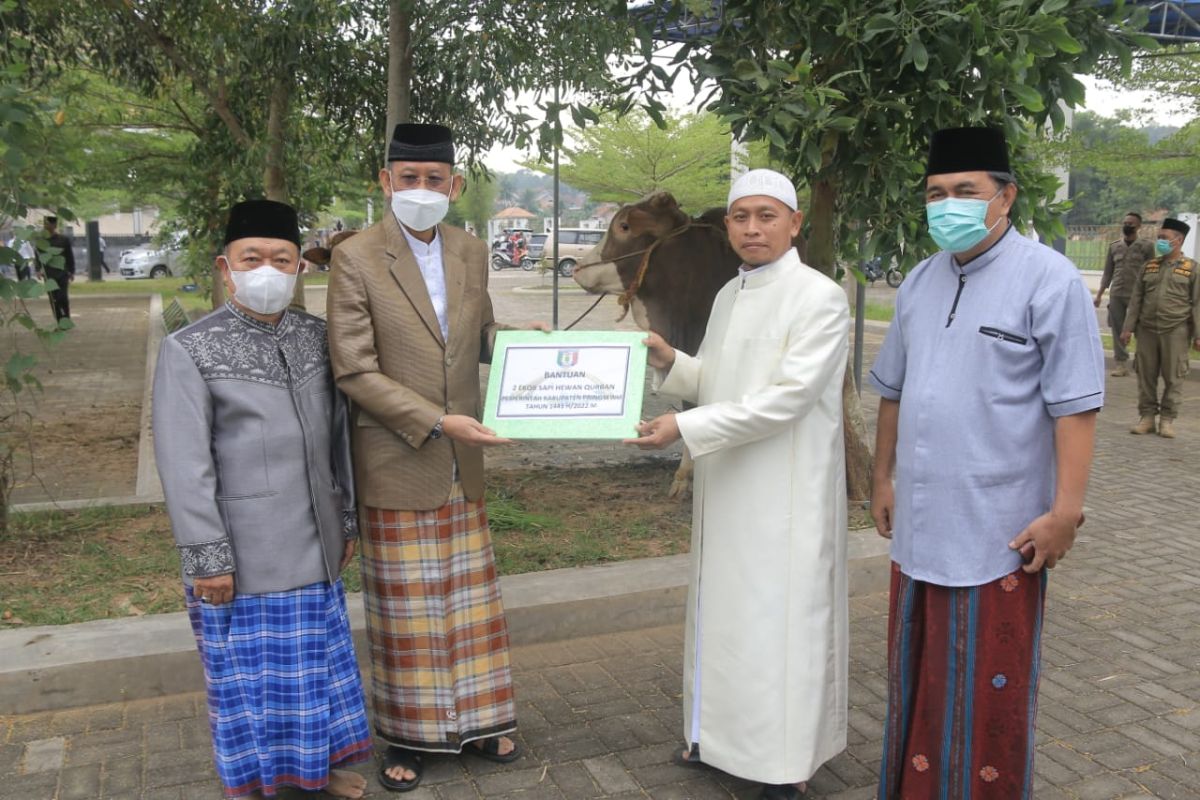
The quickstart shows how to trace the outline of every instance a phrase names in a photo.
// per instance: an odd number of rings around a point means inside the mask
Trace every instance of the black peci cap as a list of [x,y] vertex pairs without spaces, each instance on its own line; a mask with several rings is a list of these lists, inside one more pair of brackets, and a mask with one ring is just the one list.
[[952,173],[981,171],[1011,173],[1007,144],[1003,132],[997,128],[983,127],[964,127],[937,130],[931,139],[926,176]]
[[1174,218],[1165,218],[1161,224],[1160,229],[1179,231],[1185,238],[1190,231],[1190,226],[1178,219]]
[[239,239],[255,237],[287,240],[300,246],[300,238],[297,213],[293,207],[284,203],[268,200],[248,200],[236,204],[230,211],[223,245]]
[[401,123],[395,126],[388,150],[388,162],[401,161],[454,163],[454,148],[452,131],[446,126],[433,124]]

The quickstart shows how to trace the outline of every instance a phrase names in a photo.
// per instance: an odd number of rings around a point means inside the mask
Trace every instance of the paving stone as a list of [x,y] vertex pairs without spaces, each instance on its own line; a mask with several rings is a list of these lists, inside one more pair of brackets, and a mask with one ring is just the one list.
[[34,798],[52,798],[56,792],[58,780],[58,772],[41,772],[23,775],[7,775],[0,783],[0,800],[30,800]]
[[517,790],[527,790],[538,786],[542,781],[546,780],[545,770],[541,767],[523,769],[476,777],[475,782],[481,794],[487,797],[504,794]]
[[1091,777],[1079,783],[1065,788],[1081,800],[1118,800],[1145,794],[1139,787],[1119,775],[1113,774],[1104,774]]
[[63,736],[45,739],[30,741],[25,744],[24,754],[21,763],[21,770],[24,774],[43,773],[47,772],[56,773],[62,768],[65,762],[66,740]]
[[[473,783],[465,781],[438,786],[435,790],[427,790],[423,787],[419,787],[416,791],[434,791],[432,795],[426,797],[435,797],[439,800],[478,800],[481,796],[476,790]],[[408,796],[415,796],[415,791]]]
[[584,766],[605,794],[617,794],[628,791],[637,791],[640,787],[615,754],[603,757],[587,759],[582,762]]
[[141,787],[143,767],[141,756],[119,759],[109,759],[105,761],[102,771],[102,789],[105,796],[139,792]]
[[101,767],[99,763],[66,768],[60,774],[58,800],[93,800],[101,796]]
[[548,773],[550,777],[567,798],[580,798],[580,799],[600,797],[605,794],[597,784],[588,770],[580,762],[571,762],[548,767]]

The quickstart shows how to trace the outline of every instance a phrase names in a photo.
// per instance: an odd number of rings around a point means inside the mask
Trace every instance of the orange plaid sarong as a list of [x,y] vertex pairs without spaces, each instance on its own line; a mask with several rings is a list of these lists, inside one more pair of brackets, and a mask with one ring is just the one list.
[[366,507],[361,546],[364,598],[371,663],[371,695],[376,733],[390,744],[423,751],[459,753],[465,743],[515,731],[515,705],[510,665],[509,643],[484,501],[468,501],[456,480],[447,504],[433,511],[403,511]]

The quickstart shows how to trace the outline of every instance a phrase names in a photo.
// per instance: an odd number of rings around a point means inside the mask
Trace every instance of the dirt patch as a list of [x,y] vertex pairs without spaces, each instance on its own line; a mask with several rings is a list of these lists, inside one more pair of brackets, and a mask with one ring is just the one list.
[[135,493],[136,483],[141,409],[138,403],[113,403],[76,410],[44,412],[34,419],[28,441],[16,441],[16,483],[10,499],[12,503],[43,501],[48,497],[59,500],[129,495]]

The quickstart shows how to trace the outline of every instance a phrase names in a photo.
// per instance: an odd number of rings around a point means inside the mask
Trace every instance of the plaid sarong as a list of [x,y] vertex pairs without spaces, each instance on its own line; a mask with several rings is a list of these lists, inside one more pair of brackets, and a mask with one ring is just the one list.
[[1035,724],[1046,571],[1033,575],[1018,570],[995,581],[975,587],[943,587],[909,578],[893,563],[889,613],[888,704],[878,798],[882,800],[922,800],[939,797],[954,800],[1028,800],[1032,795]]
[[457,480],[447,503],[434,511],[403,511],[366,507],[361,552],[367,629],[371,651],[373,716],[377,734],[391,744],[418,750],[458,753],[467,742],[515,730],[515,707],[509,656],[509,643],[484,502],[467,500]]
[[343,586],[340,580],[334,585],[322,582],[287,591],[258,594],[237,594],[233,602],[219,607],[200,602],[185,585],[187,610],[204,667],[216,768],[227,797],[240,797],[256,790],[272,798],[283,785],[314,791],[327,785],[330,768],[369,760],[373,747],[365,712],[363,690],[353,648]]

